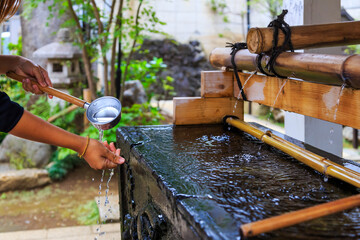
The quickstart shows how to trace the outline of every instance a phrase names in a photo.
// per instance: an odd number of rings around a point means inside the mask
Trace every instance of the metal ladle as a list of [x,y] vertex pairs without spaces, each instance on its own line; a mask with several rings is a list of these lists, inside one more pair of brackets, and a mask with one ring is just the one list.
[[[55,96],[68,102],[76,105],[85,109],[86,109],[86,115],[88,119],[97,129],[101,130],[105,130],[113,128],[120,121],[121,117],[121,105],[120,101],[116,98],[109,96],[101,97],[97,99],[90,103],[70,95],[51,87],[42,87],[37,83],[33,81],[33,84],[36,84],[40,90],[49,94]],[[9,72],[5,74],[10,78],[11,78],[20,82],[26,77],[17,74],[13,72]]]

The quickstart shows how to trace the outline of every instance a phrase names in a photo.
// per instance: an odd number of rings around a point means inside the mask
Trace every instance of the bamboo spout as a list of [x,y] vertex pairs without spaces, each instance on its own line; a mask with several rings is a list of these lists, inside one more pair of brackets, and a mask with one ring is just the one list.
[[329,160],[297,146],[289,142],[274,135],[270,132],[264,132],[242,121],[231,118],[227,118],[226,123],[252,135],[266,143],[284,152],[293,157],[312,168],[323,174],[339,179],[352,185],[356,187],[360,187],[360,174],[352,170],[348,169]]
[[242,225],[240,229],[241,233],[243,237],[248,237],[255,236],[262,233],[268,232],[300,223],[342,211],[359,206],[360,206],[360,194],[331,202],[321,204],[308,208],[296,211],[258,221]]
[[[360,44],[360,21],[354,21],[352,22],[347,22],[326,24],[314,25],[295,26],[291,27],[291,39],[294,49],[315,48],[321,47],[342,46],[353,44]],[[273,36],[274,28],[251,28],[247,35],[247,45],[250,52],[259,54],[260,53],[268,52],[272,49],[273,41]],[[278,40],[278,47],[283,44],[285,37],[282,31],[279,31]]]
[[[360,56],[358,55],[347,56],[322,54],[296,53],[284,52],[278,56],[275,62],[274,69],[279,75],[286,76],[293,78],[298,78],[307,81],[331,85],[341,85],[346,84],[351,87],[358,89],[360,88],[360,68],[358,67],[360,64]],[[253,71],[257,70],[257,54],[252,54],[247,50],[239,50],[235,56],[235,61],[237,68],[242,70]],[[218,68],[225,67],[232,68],[230,51],[232,50],[228,48],[215,48],[210,55],[210,62],[213,66]],[[264,56],[261,62],[262,69],[266,70],[265,66],[266,66],[269,60],[269,56]]]

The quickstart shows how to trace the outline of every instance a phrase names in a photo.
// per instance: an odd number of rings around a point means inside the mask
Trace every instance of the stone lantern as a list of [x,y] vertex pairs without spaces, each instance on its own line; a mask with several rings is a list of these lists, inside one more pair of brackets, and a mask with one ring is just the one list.
[[[74,87],[76,83],[80,82],[84,79],[84,75],[80,63],[80,59],[82,55],[80,48],[74,45],[70,38],[70,30],[66,28],[63,28],[58,31],[55,41],[42,47],[38,49],[33,53],[34,57],[42,58],[46,60],[46,69],[52,82],[54,87],[62,91],[68,92],[68,89]],[[72,94],[75,95],[79,95],[82,93],[74,91]],[[81,89],[73,89],[79,91]]]

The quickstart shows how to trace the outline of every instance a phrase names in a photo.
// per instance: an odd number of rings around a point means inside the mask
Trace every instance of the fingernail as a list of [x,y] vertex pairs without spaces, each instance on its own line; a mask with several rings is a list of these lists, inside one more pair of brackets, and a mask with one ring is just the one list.
[[124,163],[125,161],[126,160],[122,157],[119,157],[118,162],[120,164]]

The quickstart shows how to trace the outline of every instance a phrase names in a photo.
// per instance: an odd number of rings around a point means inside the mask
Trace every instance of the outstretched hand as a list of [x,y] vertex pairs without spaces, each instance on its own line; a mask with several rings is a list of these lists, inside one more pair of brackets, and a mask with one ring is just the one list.
[[102,143],[97,140],[93,139],[90,139],[88,148],[87,148],[86,152],[83,157],[87,161],[90,166],[91,167],[95,169],[108,169],[115,168],[116,166],[125,162],[125,159],[120,156],[120,149],[117,149],[112,141],[109,145],[106,141]]

